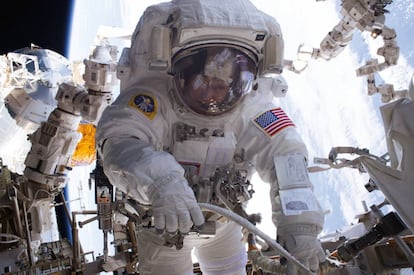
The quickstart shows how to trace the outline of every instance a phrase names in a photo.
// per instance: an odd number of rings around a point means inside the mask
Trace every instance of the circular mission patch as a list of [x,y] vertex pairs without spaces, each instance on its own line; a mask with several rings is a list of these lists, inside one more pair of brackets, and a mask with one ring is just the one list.
[[144,94],[140,94],[135,96],[133,96],[130,100],[128,105],[137,110],[143,114],[151,120],[154,118],[157,112],[157,103],[156,99],[151,96]]

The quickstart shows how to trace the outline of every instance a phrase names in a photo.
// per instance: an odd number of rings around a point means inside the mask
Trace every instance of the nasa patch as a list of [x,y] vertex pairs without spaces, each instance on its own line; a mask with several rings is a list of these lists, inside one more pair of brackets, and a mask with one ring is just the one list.
[[158,105],[156,99],[151,96],[144,94],[138,94],[140,95],[133,96],[130,100],[128,104],[133,108],[136,109],[143,114],[148,118],[151,120],[156,116],[157,110]]

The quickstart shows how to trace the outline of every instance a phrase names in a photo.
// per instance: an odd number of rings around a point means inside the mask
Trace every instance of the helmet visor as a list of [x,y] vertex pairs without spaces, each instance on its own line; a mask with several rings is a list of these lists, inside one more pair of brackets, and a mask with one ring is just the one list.
[[186,105],[195,112],[204,115],[218,115],[228,111],[234,107],[243,97],[251,91],[256,71],[256,67],[255,63],[248,55],[241,51],[233,48],[221,46],[213,46],[215,47],[200,48],[192,50],[188,54],[183,57],[178,59],[174,64],[173,71],[179,96]]

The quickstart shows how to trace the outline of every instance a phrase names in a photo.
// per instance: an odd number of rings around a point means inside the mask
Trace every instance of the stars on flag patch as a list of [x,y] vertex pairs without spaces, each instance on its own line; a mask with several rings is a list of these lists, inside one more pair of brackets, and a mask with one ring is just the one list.
[[278,132],[287,127],[294,127],[294,124],[283,110],[279,107],[266,111],[262,113],[253,119],[254,124],[266,134],[267,136],[272,137],[278,133]]

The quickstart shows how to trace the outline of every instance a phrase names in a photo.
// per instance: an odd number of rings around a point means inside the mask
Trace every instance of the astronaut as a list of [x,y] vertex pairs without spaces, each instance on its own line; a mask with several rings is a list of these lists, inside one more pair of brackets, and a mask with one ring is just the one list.
[[[142,205],[152,207],[153,222],[138,228],[139,274],[193,274],[191,255],[193,250],[203,274],[246,274],[245,267],[247,261],[241,226],[234,222],[202,211],[197,202],[214,203],[224,207],[232,204],[223,195],[219,196],[220,189],[212,189],[219,169],[228,168],[249,180],[254,172],[271,185],[272,219],[278,231],[278,240],[290,253],[315,272],[325,256],[317,237],[323,226],[324,218],[307,173],[307,150],[293,123],[284,111],[272,101],[283,66],[283,39],[277,20],[258,10],[249,0],[228,1],[175,0],[148,7],[142,16],[132,37],[131,47],[124,49],[118,65],[118,76],[121,81],[121,91],[114,103],[105,110],[97,127],[97,145],[105,173],[112,184]],[[165,246],[165,235],[178,233],[185,236],[181,249]],[[215,224],[215,236],[187,234],[195,228],[200,228],[210,222]],[[298,274],[292,269],[290,274]]]

